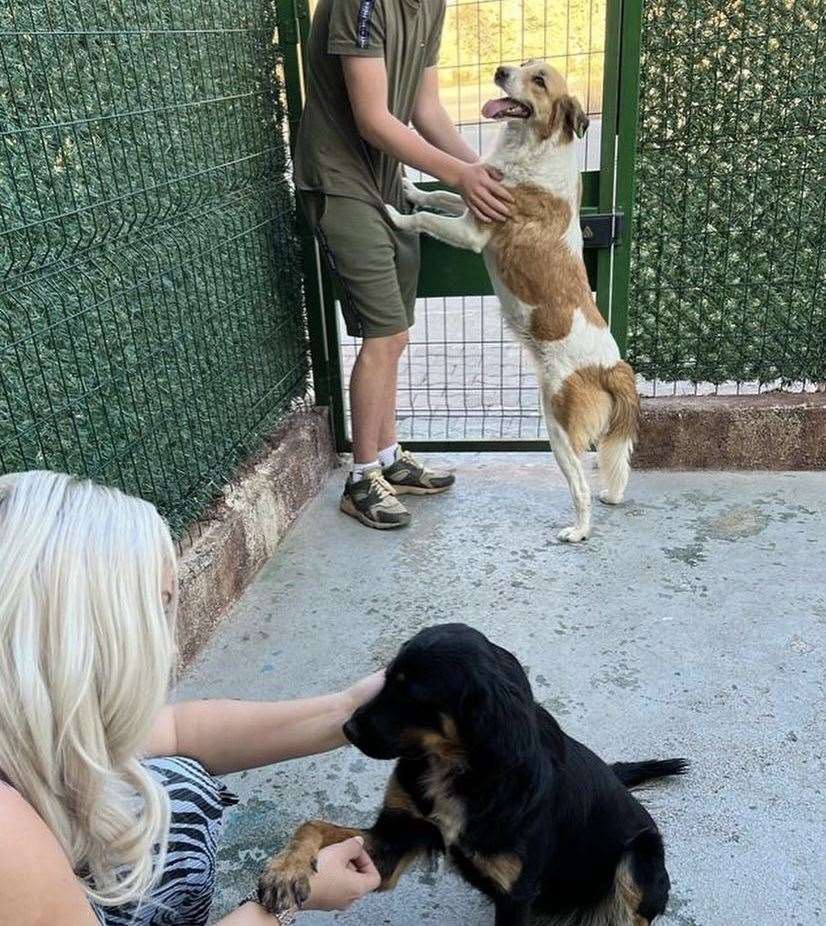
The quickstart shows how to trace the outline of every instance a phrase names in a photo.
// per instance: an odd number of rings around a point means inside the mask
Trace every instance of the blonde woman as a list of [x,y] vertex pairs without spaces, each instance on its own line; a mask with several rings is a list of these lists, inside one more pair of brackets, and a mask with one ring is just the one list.
[[[52,471],[0,476],[0,926],[122,926],[199,926],[206,923],[214,887],[216,844],[224,808],[235,800],[215,776],[343,746],[342,724],[381,684],[380,672],[339,694],[283,703],[208,701],[164,705],[174,657],[174,624],[177,591],[174,547],[165,524],[150,503]],[[378,885],[378,874],[357,840],[323,850],[307,908],[342,909]],[[275,920],[251,900],[220,921],[225,926],[266,926]]]

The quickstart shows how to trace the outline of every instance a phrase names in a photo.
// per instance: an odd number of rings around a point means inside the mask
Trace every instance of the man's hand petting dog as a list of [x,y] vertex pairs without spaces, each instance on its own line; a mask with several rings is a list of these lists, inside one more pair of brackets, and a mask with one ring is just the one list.
[[259,900],[268,912],[275,914],[297,908],[323,911],[346,910],[357,900],[378,888],[382,879],[364,847],[364,839],[359,835],[320,850],[316,856],[306,856],[296,853],[281,853],[269,863],[259,882]]
[[502,174],[495,168],[487,164],[476,162],[461,165],[458,175],[451,184],[463,198],[473,215],[483,223],[506,221],[510,214],[509,204],[514,202],[513,196],[501,182]]

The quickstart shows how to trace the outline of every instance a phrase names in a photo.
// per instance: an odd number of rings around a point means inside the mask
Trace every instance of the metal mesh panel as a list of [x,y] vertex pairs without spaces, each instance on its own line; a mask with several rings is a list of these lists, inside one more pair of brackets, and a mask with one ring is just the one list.
[[[503,324],[497,302],[492,296],[418,300],[409,348],[400,366],[398,398],[399,439],[536,439],[544,436],[535,379],[529,359]],[[448,0],[439,67],[441,97],[467,143],[480,154],[490,149],[500,126],[481,120],[480,111],[485,100],[500,93],[491,80],[499,64],[517,65],[529,58],[545,58],[562,73],[591,116],[591,124],[585,138],[578,142],[582,169],[599,169],[606,5],[604,0]],[[360,343],[343,334],[340,346],[345,386]],[[429,178],[409,172],[413,180]]]
[[399,387],[398,428],[402,440],[540,439],[544,434],[535,375],[528,355],[504,325],[497,298],[489,297],[436,298],[418,299],[416,323],[410,333],[410,344],[400,366]]
[[0,420],[0,470],[41,467],[88,474],[155,501],[177,531],[199,514],[236,465],[287,408],[306,394],[308,365],[292,197],[282,126],[285,120],[276,73],[275,9],[257,0],[112,0],[0,0]]
[[629,354],[635,369],[647,379],[668,381],[674,391],[722,386],[722,391],[756,390],[781,385],[803,388],[826,378],[826,292],[824,288],[824,225],[826,203],[826,118],[822,3],[816,0],[658,0],[644,4],[636,209],[630,306]]

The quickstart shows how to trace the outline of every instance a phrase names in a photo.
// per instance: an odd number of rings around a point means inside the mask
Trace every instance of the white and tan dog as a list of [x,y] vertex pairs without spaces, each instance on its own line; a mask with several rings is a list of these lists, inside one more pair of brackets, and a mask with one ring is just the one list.
[[580,456],[591,444],[596,444],[604,488],[599,498],[612,505],[621,501],[629,476],[629,462],[637,431],[639,401],[632,368],[620,358],[619,349],[593,299],[582,256],[583,243],[579,218],[582,186],[573,136],[583,136],[589,121],[577,100],[570,96],[563,76],[544,62],[531,61],[520,67],[499,67],[494,80],[508,96],[485,104],[482,115],[507,122],[486,162],[498,169],[515,200],[509,220],[497,225],[485,225],[467,212],[460,196],[445,192],[425,192],[406,181],[406,196],[415,206],[439,210],[447,216],[424,211],[405,216],[388,206],[392,220],[400,227],[424,232],[451,245],[482,253],[505,319],[534,358],[551,448],[573,494],[577,523],[559,532],[559,540],[577,543],[590,535],[591,494]]

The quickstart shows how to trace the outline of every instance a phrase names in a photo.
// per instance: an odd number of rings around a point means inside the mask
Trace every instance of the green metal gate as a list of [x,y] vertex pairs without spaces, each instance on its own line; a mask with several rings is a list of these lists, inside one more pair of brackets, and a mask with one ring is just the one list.
[[[637,118],[641,0],[529,0],[448,0],[441,73],[452,90],[463,133],[482,148],[482,120],[461,122],[463,114],[480,111],[481,99],[467,101],[469,83],[477,97],[500,63],[519,63],[528,57],[544,57],[564,72],[592,118],[592,135],[585,138],[582,219],[588,272],[600,307],[623,351],[626,339],[630,250],[629,232],[634,193],[634,156]],[[480,256],[451,248],[424,235],[417,312],[423,323],[412,330],[411,343],[400,373],[400,436],[411,449],[536,449],[547,447],[534,380],[518,344],[509,337],[492,302],[493,290]],[[335,292],[307,226],[301,230],[317,403],[331,407],[338,450],[349,449],[345,375],[358,345],[339,333]],[[283,0],[279,5],[279,36],[285,51],[285,69],[292,138],[301,112],[302,65],[301,49],[310,27],[308,0]],[[473,35],[478,49],[469,64],[459,45],[462,33]],[[590,167],[595,148],[599,167]],[[475,331],[468,332],[470,315]],[[414,407],[422,398],[426,408]]]

